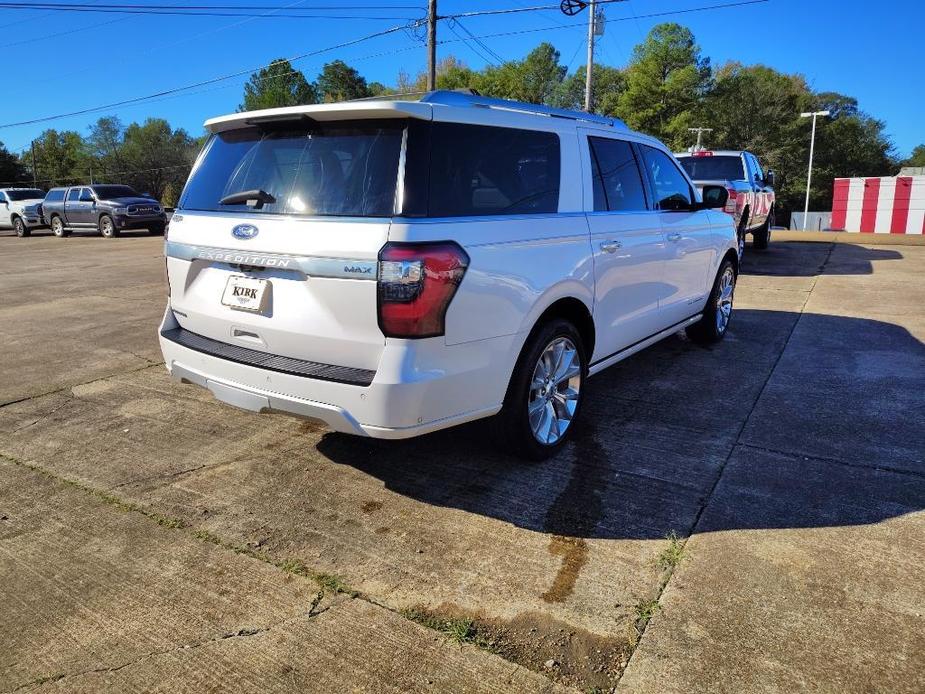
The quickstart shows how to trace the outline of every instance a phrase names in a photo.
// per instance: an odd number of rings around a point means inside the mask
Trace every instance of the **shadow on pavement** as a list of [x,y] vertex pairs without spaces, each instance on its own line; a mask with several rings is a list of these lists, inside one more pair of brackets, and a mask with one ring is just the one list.
[[747,245],[742,265],[742,273],[746,275],[771,276],[814,277],[820,274],[825,264],[825,275],[866,275],[873,274],[873,261],[900,260],[904,257],[900,251],[889,249],[874,249],[852,244],[838,244],[838,254],[829,259],[831,244],[815,242],[786,242],[776,243],[772,241],[768,248],[762,251],[753,249],[751,244]]
[[[911,470],[925,474],[925,468],[914,460],[917,450],[925,459],[925,406],[919,394],[925,390],[925,345],[900,326],[873,320],[773,311],[739,310],[725,342],[705,350],[678,334],[589,380],[583,427],[558,457],[541,463],[526,463],[500,455],[490,446],[485,425],[478,422],[407,441],[385,442],[332,433],[320,440],[317,450],[337,464],[348,465],[382,481],[387,489],[422,502],[495,518],[529,530],[568,537],[623,539],[662,539],[670,530],[688,534],[727,461],[734,460],[743,479],[756,478],[754,506],[722,515],[728,522],[713,523],[709,530],[843,526],[874,523],[925,508],[925,477],[885,473],[874,468],[900,468],[911,461]],[[829,449],[834,463],[801,457],[803,447]],[[762,418],[752,417],[746,430],[761,440],[759,446],[740,445],[745,419],[761,410]],[[766,389],[770,394],[770,408],[753,405]],[[799,318],[787,355],[777,360]],[[779,401],[768,386],[780,380]],[[757,329],[774,325],[773,337]]]

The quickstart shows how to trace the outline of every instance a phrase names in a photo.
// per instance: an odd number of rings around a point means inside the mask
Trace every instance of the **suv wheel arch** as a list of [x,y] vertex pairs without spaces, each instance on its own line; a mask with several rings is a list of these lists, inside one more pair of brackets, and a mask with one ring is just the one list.
[[553,300],[540,314],[533,322],[528,333],[526,333],[517,353],[517,359],[519,360],[525,348],[530,342],[532,337],[547,324],[556,319],[563,319],[573,324],[580,334],[584,347],[587,352],[586,357],[589,361],[594,349],[596,334],[593,318],[591,311],[584,301],[573,296],[564,296]]

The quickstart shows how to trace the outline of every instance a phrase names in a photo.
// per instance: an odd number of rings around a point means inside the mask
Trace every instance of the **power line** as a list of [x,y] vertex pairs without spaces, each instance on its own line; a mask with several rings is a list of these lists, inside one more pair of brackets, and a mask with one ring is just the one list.
[[[0,5],[18,9],[68,9],[73,8],[132,9],[174,9],[197,10],[255,10],[266,11],[280,9],[289,9],[289,5],[214,5],[164,4],[146,4],[132,3],[114,4],[93,2],[89,3],[19,2],[11,2],[3,1]],[[304,8],[306,11],[323,10],[368,9],[397,9],[426,10],[423,5],[351,5],[346,8],[342,3],[337,5],[310,5]]]
[[[121,7],[102,5],[25,5],[21,3],[8,3],[0,2],[0,10],[47,10],[51,12],[89,12],[97,14],[124,14],[135,15],[189,17],[278,17],[289,19],[358,19],[371,20],[380,19],[385,20],[412,19],[406,15],[398,17],[390,15],[369,16],[352,14],[339,16],[334,14],[308,14],[291,12],[287,14],[267,14],[265,9],[259,14],[249,11],[221,11],[174,6],[176,9],[158,9],[153,6],[135,5],[128,5]],[[308,11],[353,12],[360,9],[371,10],[389,10],[394,8],[364,5],[357,7],[321,7],[304,8]],[[396,9],[420,9],[414,7]]]
[[[0,128],[16,127],[46,122],[79,115],[84,115],[144,101],[224,81],[259,71],[267,68],[272,64],[265,64],[254,68],[249,68],[225,75],[174,88],[168,89],[149,95],[127,99],[102,105],[65,113],[17,122],[0,124]],[[342,48],[352,46],[376,38],[392,34],[405,29],[415,23],[395,26],[363,36],[320,49],[313,50],[287,59],[290,63]]]
[[[505,62],[504,59],[476,36],[457,19],[451,21],[457,26],[483,49],[487,54],[495,59],[499,64]],[[492,62],[490,59],[488,62]]]
[[43,41],[61,36],[77,33],[113,24],[119,22],[123,22],[132,19],[130,15],[129,17],[120,17],[108,21],[96,23],[92,25],[50,34],[46,34],[40,37],[25,40],[11,43],[5,43],[0,46],[0,50],[7,49],[36,42]]
[[[257,68],[252,68],[140,97],[133,98],[76,111],[19,122],[0,124],[0,129],[47,122],[64,118],[98,112],[119,107],[148,101],[228,80],[267,68],[270,65],[263,65]],[[347,47],[421,25],[422,19],[396,26],[341,43],[288,58],[288,62],[293,62],[334,50]],[[609,19],[610,23],[634,20],[745,6],[765,3],[770,0],[740,0],[742,1],[640,15],[629,18]],[[564,29],[584,28],[582,24],[568,25],[519,30],[479,35],[478,39],[495,38]],[[441,44],[452,43],[463,39],[450,39],[437,42]],[[599,4],[625,0],[597,0]],[[541,9],[549,9],[545,6]],[[533,8],[521,8],[527,10]]]

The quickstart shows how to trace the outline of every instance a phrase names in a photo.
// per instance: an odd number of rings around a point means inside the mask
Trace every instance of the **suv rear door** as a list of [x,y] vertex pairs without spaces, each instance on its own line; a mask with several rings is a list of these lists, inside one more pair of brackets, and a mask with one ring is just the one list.
[[673,157],[662,150],[646,145],[640,145],[645,169],[667,245],[663,291],[660,310],[665,327],[679,323],[699,312],[706,297],[713,278],[709,276],[715,263],[715,255],[709,211],[697,210],[694,205],[696,199],[690,183]]
[[662,292],[666,244],[658,215],[647,202],[641,169],[632,145],[628,141],[604,136],[597,131],[582,131],[582,138],[588,145],[583,147],[590,172],[590,189],[586,183],[585,190],[593,190],[593,208],[587,213],[594,263],[595,285],[594,314],[598,332],[594,360],[605,358],[653,334],[660,330],[659,297]]
[[[376,370],[386,340],[377,324],[377,253],[387,241],[396,198],[405,121],[293,122],[264,128],[247,127],[214,135],[197,162],[171,223],[167,248],[171,306],[181,327],[198,335],[271,354],[334,365]],[[249,287],[261,287],[261,303],[250,311],[235,307],[231,293],[242,277],[250,281]],[[228,202],[228,196],[243,191],[262,191],[274,201]]]

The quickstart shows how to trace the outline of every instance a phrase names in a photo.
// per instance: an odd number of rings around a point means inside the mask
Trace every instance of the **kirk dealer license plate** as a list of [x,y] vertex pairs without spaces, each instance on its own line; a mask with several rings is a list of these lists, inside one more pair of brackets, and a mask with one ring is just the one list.
[[254,312],[261,312],[269,284],[268,280],[262,279],[257,279],[239,275],[233,275],[228,279],[221,303],[233,309]]

